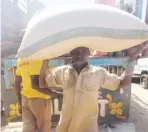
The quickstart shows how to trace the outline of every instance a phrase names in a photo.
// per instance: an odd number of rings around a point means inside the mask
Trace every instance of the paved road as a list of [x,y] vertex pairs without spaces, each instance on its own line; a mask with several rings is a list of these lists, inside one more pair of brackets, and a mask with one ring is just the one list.
[[131,123],[135,124],[136,128],[136,132],[148,132],[148,90],[142,88],[137,84],[132,84],[132,89],[131,102],[130,115],[129,122],[133,122]]

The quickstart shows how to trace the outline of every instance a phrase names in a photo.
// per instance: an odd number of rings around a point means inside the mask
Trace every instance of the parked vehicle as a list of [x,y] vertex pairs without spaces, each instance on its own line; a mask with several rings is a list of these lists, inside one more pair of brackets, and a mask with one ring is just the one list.
[[137,64],[134,69],[133,76],[133,78],[138,77],[136,78],[140,78],[140,83],[141,87],[146,88],[144,89],[148,89],[148,58],[141,58],[137,60]]

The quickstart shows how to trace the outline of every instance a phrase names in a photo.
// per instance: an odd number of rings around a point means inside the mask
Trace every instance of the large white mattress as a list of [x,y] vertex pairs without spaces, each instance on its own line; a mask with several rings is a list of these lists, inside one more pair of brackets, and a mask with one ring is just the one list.
[[102,5],[95,4],[91,5],[69,5],[65,6],[57,7],[53,9],[46,9],[41,11],[37,13],[27,25],[26,32],[21,45],[18,51],[17,57],[23,57],[31,59],[47,59],[56,57],[66,53],[75,48],[81,46],[104,52],[109,52],[118,51],[129,48],[135,46],[148,39],[148,26],[139,19],[132,15],[128,13],[113,7]]

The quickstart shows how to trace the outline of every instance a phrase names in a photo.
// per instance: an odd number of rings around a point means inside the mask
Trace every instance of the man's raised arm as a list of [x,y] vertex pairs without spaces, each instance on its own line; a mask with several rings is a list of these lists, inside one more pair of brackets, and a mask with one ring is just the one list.
[[46,75],[47,72],[49,68],[48,64],[49,60],[44,60],[41,67],[39,78],[39,87],[42,88],[47,88],[48,87],[45,79]]
[[124,87],[131,81],[133,73],[134,67],[136,64],[138,55],[142,53],[144,50],[148,48],[148,41],[143,42],[141,45],[139,45],[134,47],[127,50],[129,55],[127,67],[126,65],[126,69],[121,78],[122,78],[121,81],[120,86],[118,86],[122,88]]

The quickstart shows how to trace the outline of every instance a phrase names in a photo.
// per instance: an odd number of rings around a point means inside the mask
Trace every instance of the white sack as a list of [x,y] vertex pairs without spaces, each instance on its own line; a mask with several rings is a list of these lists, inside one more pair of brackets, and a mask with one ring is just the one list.
[[139,44],[144,41],[148,39],[148,26],[139,19],[132,15],[126,12],[113,7],[103,5],[93,4],[91,5],[71,5],[58,7],[53,9],[49,9],[43,10],[37,13],[28,24],[26,29],[26,33],[24,37],[21,45],[18,51],[18,57],[26,57],[32,59],[42,59],[53,58],[69,52],[70,50],[75,48],[81,46],[87,47],[92,49],[104,52],[109,52],[118,51],[132,47]]

